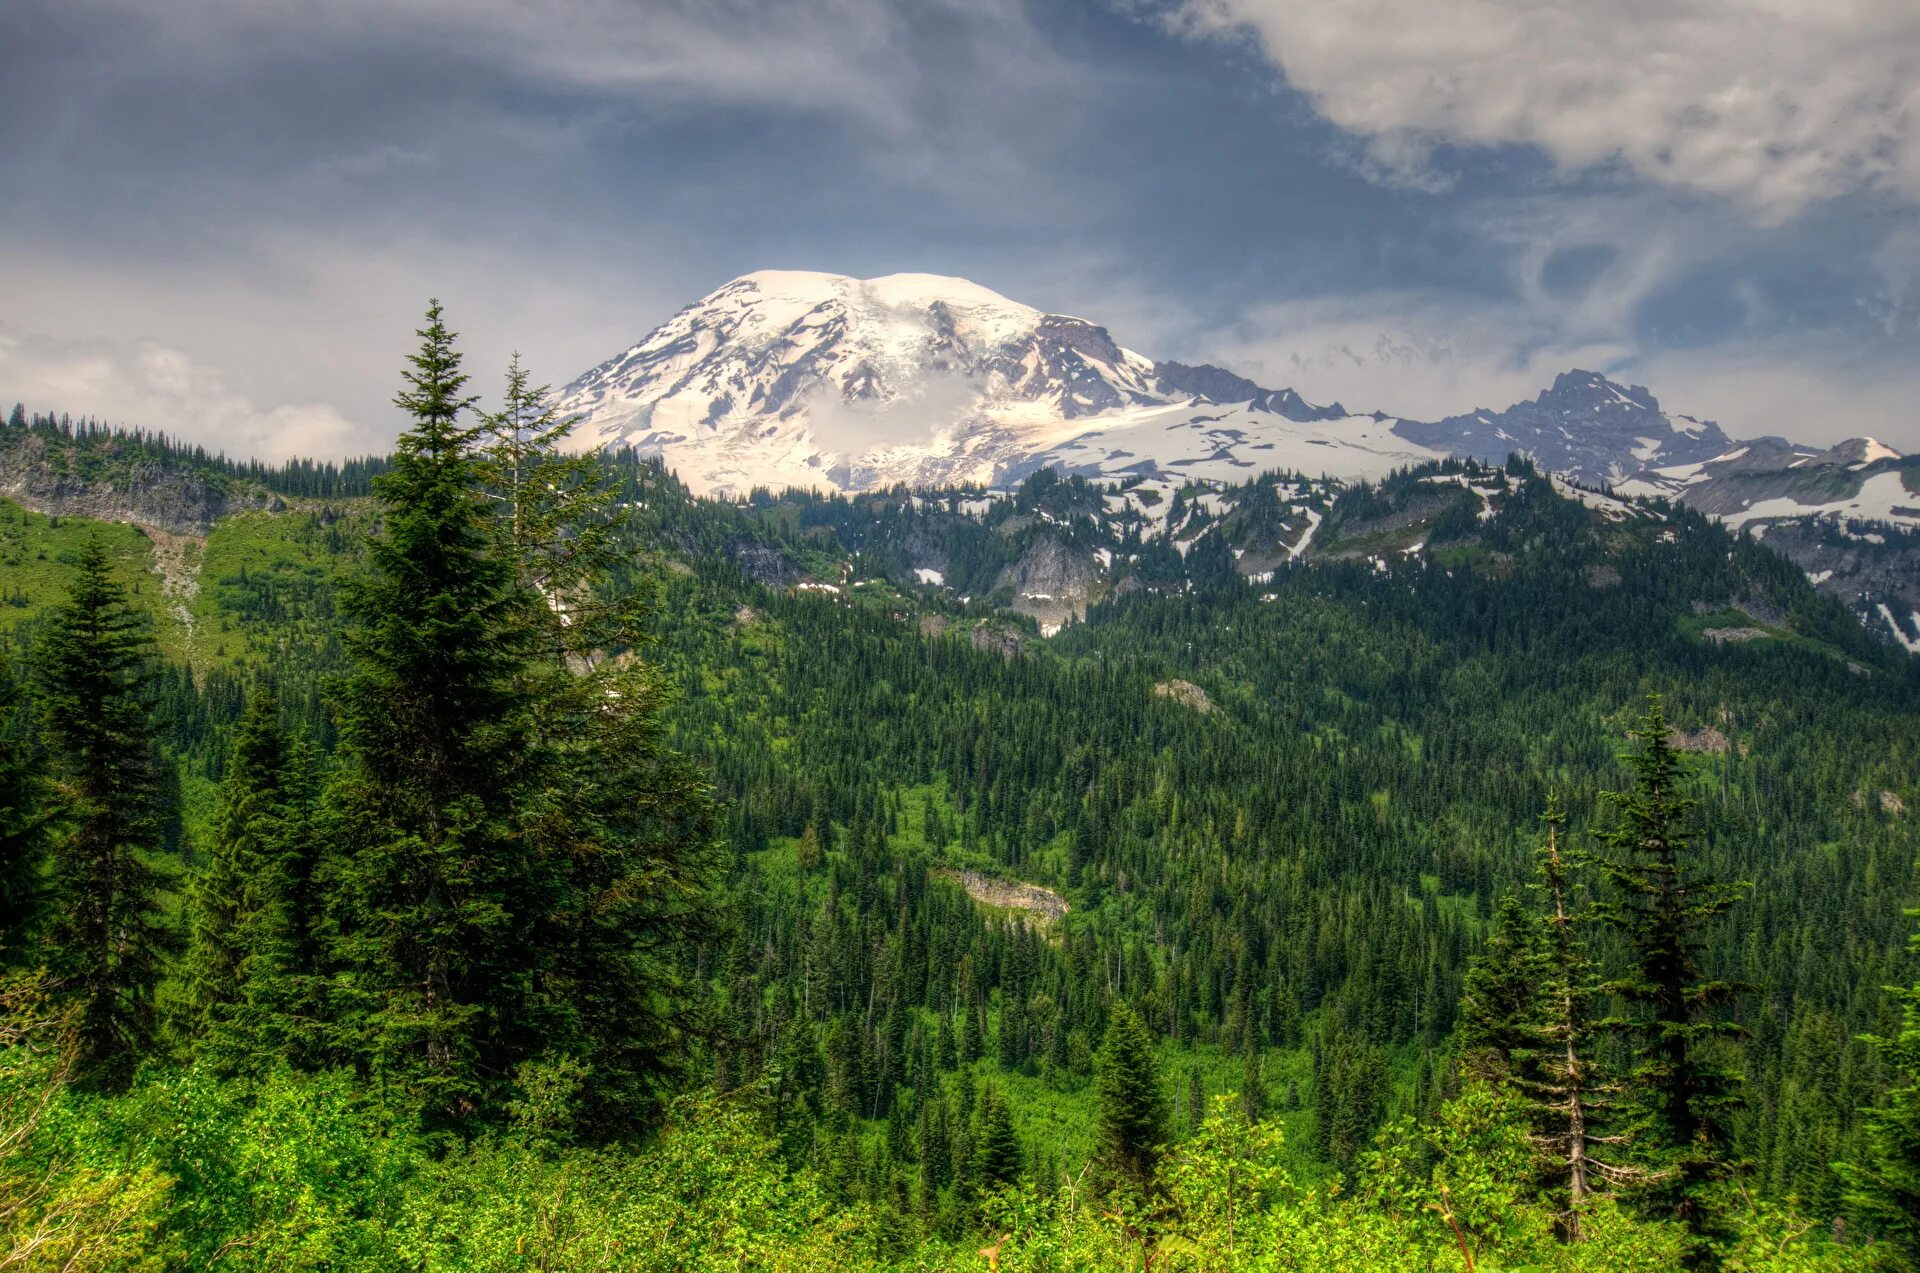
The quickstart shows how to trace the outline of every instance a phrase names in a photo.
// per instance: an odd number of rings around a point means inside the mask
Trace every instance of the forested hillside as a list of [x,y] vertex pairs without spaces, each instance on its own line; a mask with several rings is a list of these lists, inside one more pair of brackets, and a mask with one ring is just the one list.
[[[1920,1021],[1906,942],[1916,895],[1920,663],[1870,635],[1783,559],[1678,507],[1620,504],[1513,462],[1437,464],[1356,489],[1275,473],[1233,489],[1110,490],[1041,472],[1017,490],[699,500],[631,453],[580,458],[523,375],[484,413],[435,310],[400,397],[411,422],[391,460],[264,470],[154,439],[16,415],[0,444],[20,503],[0,503],[0,955],[10,967],[0,1052],[0,1232],[20,1268],[1907,1269],[1920,1254]],[[1044,609],[1048,576],[1079,587],[1072,611]]]

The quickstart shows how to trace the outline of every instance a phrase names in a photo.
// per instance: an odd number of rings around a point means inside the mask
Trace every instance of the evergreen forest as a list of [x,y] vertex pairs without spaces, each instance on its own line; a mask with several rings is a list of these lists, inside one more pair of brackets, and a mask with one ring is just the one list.
[[[654,460],[580,450],[525,367],[483,387],[436,303],[401,368],[394,453],[342,464],[234,462],[173,439],[15,409],[0,431],[0,466],[73,512],[0,502],[0,1268],[38,1270],[1510,1270],[1908,1270],[1920,1268],[1919,660],[1875,638],[1762,544],[1663,503],[1620,511],[1533,468],[1445,462],[1356,489],[1271,473],[1230,492],[1178,491],[1160,533],[1086,482],[1041,470],[1013,490],[695,498]],[[1009,608],[1005,572],[1037,545],[1107,554],[1127,571],[1055,634]],[[1288,500],[1308,501],[1336,552],[1249,578],[1234,562],[1280,533]],[[109,514],[136,494],[153,526]]]

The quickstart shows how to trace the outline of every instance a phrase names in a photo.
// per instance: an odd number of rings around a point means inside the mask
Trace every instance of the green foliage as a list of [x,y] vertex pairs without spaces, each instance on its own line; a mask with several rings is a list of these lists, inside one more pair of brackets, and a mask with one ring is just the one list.
[[1122,1001],[1113,1005],[1095,1067],[1094,1089],[1099,1103],[1098,1133],[1103,1164],[1118,1177],[1142,1188],[1150,1181],[1167,1137],[1166,1097],[1151,1035],[1136,1013]]
[[[1884,1103],[1866,1113],[1867,1138],[1861,1160],[1841,1166],[1850,1201],[1882,1236],[1899,1247],[1909,1260],[1920,1267],[1920,983],[1888,989],[1900,1007],[1899,1029],[1889,1034],[1870,1036],[1869,1041],[1888,1069],[1891,1078]],[[1911,948],[1920,953],[1920,933],[1910,939]]]
[[68,600],[56,613],[36,652],[45,736],[55,788],[51,944],[48,957],[62,990],[78,1003],[78,1067],[83,1074],[107,1086],[123,1085],[158,1037],[157,989],[165,958],[176,943],[161,902],[168,875],[158,855],[167,837],[168,790],[174,771],[159,753],[153,714],[153,655],[147,622],[112,575],[104,548],[92,542],[82,552]]
[[207,858],[194,877],[189,896],[191,943],[184,973],[194,1014],[194,1051],[218,1072],[235,1073],[269,1066],[277,1059],[307,1063],[315,1054],[317,956],[312,936],[317,907],[312,884],[317,855],[305,778],[312,761],[285,735],[277,699],[265,689],[255,694],[235,732]]
[[[1662,704],[1656,697],[1631,735],[1638,745],[1626,758],[1635,777],[1632,789],[1609,797],[1618,810],[1617,822],[1599,834],[1609,853],[1596,860],[1614,895],[1597,909],[1598,916],[1621,933],[1631,953],[1629,968],[1606,987],[1626,1008],[1612,1024],[1627,1034],[1635,1050],[1630,1085],[1636,1100],[1638,1150],[1655,1168],[1642,1188],[1652,1204],[1671,1210],[1701,1240],[1716,1235],[1714,1183],[1726,1175],[1729,1116],[1740,1102],[1738,1073],[1715,1045],[1740,1033],[1739,1026],[1718,1011],[1743,988],[1730,980],[1712,978],[1702,970],[1710,923],[1734,904],[1742,889],[1704,877],[1690,859],[1685,819],[1695,802],[1683,793],[1683,769]],[[1691,1259],[1709,1261],[1704,1243]]]
[[44,889],[47,791],[35,735],[23,709],[23,689],[10,656],[0,649],[0,964],[19,960],[37,918]]

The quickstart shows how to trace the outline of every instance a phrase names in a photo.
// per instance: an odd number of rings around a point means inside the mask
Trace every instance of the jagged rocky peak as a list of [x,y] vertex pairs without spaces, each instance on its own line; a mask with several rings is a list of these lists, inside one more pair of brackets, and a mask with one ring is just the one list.
[[1576,369],[1559,374],[1552,385],[1533,399],[1499,411],[1483,409],[1430,424],[1403,422],[1396,431],[1428,446],[1493,462],[1518,451],[1529,455],[1541,466],[1590,484],[1614,483],[1646,468],[1705,461],[1725,452],[1732,442],[1714,422],[1666,413],[1645,386],[1621,384],[1597,372]]
[[1598,409],[1620,409],[1659,412],[1659,404],[1645,386],[1618,383],[1597,372],[1575,369],[1557,374],[1552,386],[1541,393],[1536,400],[1539,404],[1567,413],[1578,413]]

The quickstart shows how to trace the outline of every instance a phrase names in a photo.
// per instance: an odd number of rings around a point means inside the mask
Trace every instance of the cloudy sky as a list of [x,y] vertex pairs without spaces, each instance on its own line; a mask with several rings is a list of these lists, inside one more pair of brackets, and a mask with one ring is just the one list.
[[384,448],[398,425],[388,400],[424,299],[441,296],[484,383],[517,347],[540,378],[560,383],[633,342],[687,301],[756,268],[961,274],[1029,304],[1093,318],[1144,354],[1211,361],[1320,400],[1425,417],[1528,398],[1570,365],[1649,385],[1672,409],[1718,418],[1731,432],[1829,440],[1866,432],[1920,450],[1920,6],[1906,0],[504,0],[9,0],[0,24],[0,399],[167,429],[237,453],[337,455]]

